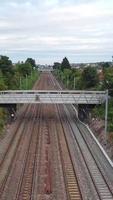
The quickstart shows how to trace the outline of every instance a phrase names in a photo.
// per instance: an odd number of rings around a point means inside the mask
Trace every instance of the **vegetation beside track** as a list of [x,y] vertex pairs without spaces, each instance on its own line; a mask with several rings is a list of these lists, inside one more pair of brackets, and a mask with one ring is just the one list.
[[[0,56],[0,90],[9,90],[24,89],[22,90],[30,89],[32,88],[35,82],[39,77],[38,67],[37,66],[34,59],[30,58],[27,58],[25,62],[19,62],[15,64],[13,64],[9,57],[5,56]],[[8,113],[6,109],[4,108],[0,108],[0,133],[1,133],[8,118]]]
[[[109,64],[108,63],[104,63],[101,67],[99,65],[97,68],[89,66],[84,68],[82,67],[78,68],[80,69],[72,68],[71,67],[71,66],[66,58],[64,58],[62,62],[63,63],[54,63],[54,67],[53,65],[54,70],[54,74],[57,78],[57,79],[61,81],[65,87],[69,89],[82,90],[107,90],[108,88],[109,93],[109,97],[108,116],[108,130],[109,132],[113,132],[113,66],[109,66]],[[92,117],[99,118],[104,120],[105,114],[105,105],[99,105],[101,106],[96,106],[92,111]],[[99,71],[101,68],[101,77],[103,76],[103,78],[101,78],[100,77]]]
[[4,108],[0,108],[0,136],[1,134],[1,133],[4,127],[5,123],[6,122],[8,113],[7,112]]
[[27,88],[27,90],[32,89],[33,86],[36,81],[39,77],[40,73],[36,70],[33,70],[31,74],[26,77],[21,78],[21,82],[19,88],[18,89],[26,90]]

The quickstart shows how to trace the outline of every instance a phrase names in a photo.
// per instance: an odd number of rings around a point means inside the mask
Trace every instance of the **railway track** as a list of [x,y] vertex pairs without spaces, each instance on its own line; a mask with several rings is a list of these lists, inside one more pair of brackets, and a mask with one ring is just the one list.
[[[13,134],[11,135],[11,139],[6,143],[8,143],[7,147],[3,153],[0,155],[2,155],[0,158],[0,199],[7,199],[7,192],[6,190],[8,189],[9,179],[11,180],[13,186],[13,182],[14,184],[14,188],[17,183],[15,183],[15,180],[14,181],[11,179],[16,179],[15,177],[16,176],[12,174],[12,170],[13,168],[13,171],[16,166],[16,163],[14,166],[14,161],[18,163],[21,156],[19,155],[20,153],[20,149],[22,148],[23,140],[24,142],[26,135],[25,137],[26,132],[31,131],[31,133],[34,125],[32,125],[32,120],[34,120],[34,118],[36,106],[28,105],[23,107],[22,107],[17,117],[17,121],[13,123],[15,125],[13,129],[10,130],[13,131]],[[37,87],[37,83],[36,83],[34,88]],[[29,126],[26,126],[26,124],[29,124]],[[10,199],[8,196],[8,200]],[[23,157],[24,159],[24,154]],[[17,159],[16,161],[14,160]],[[31,124],[31,128],[30,126]],[[10,177],[9,175],[10,173]],[[25,151],[25,148],[24,149]],[[18,172],[18,169],[17,170]],[[9,187],[10,189],[10,186]],[[14,197],[14,194],[13,195]]]
[[[91,175],[93,181],[95,185],[95,187],[98,193],[100,199],[104,199],[108,200],[109,199],[113,199],[113,186],[111,187],[107,181],[105,176],[104,176],[103,172],[96,159],[92,151],[92,149],[89,145],[87,141],[87,137],[86,139],[84,132],[82,131],[81,130],[77,122],[76,121],[76,125],[81,135],[83,140],[86,145],[86,148],[89,152],[89,156],[87,153],[87,159],[83,154],[84,158],[85,162],[86,160],[87,168],[88,168]],[[84,151],[82,151],[82,148],[81,150],[83,153],[84,154]],[[92,157],[92,161],[91,159]],[[76,135],[75,136],[76,138]]]
[[[4,179],[0,188],[0,198],[1,200],[4,199],[4,200],[7,199],[7,195],[8,197],[8,199],[17,199],[15,198],[14,198],[16,194],[16,191],[19,186],[19,181],[22,176],[22,174],[25,164],[26,160],[26,156],[28,152],[29,144],[32,136],[32,132],[34,125],[34,121],[31,120],[33,116],[35,111],[35,107],[33,105],[32,110],[30,107],[29,109],[33,111],[33,114],[31,116],[27,115],[25,122],[29,123],[29,126],[24,126],[24,128],[21,133],[21,138],[20,136],[19,141],[15,149],[14,148],[13,157],[9,167],[7,171],[7,173]],[[11,195],[8,195],[9,193]],[[14,173],[15,171],[15,175]]]
[[113,186],[111,189],[105,178],[99,166],[98,165],[90,148],[92,148],[88,145],[83,133],[78,126],[76,121],[72,122],[72,118],[70,112],[70,110],[67,110],[65,106],[65,111],[67,114],[67,120],[66,122],[71,129],[74,137],[75,144],[78,146],[85,164],[89,173],[90,176],[95,189],[98,195],[98,199],[100,200],[104,199],[108,200],[112,200],[113,198]]
[[[15,130],[15,135],[10,142],[6,152],[1,160],[0,171],[1,176],[0,183],[0,200],[61,200],[86,200],[90,199],[95,200],[109,200],[113,199],[113,194],[112,187],[108,183],[97,162],[83,133],[73,115],[72,107],[61,105],[63,106],[51,105],[30,105],[23,115],[20,114]],[[42,74],[38,84],[36,82],[35,88],[42,89],[61,89],[60,85],[51,74],[46,73]],[[79,168],[82,168],[82,175],[86,183],[81,180],[81,172]],[[89,190],[85,192],[83,185]],[[7,162],[9,163],[7,168]]]
[[[33,182],[33,178],[35,166],[36,153],[37,149],[38,143],[39,132],[40,120],[37,119],[39,119],[41,118],[41,108],[39,107],[36,112],[36,114],[33,120],[33,126],[32,133],[30,139],[30,141],[26,154],[25,164],[22,173],[19,185],[16,196],[15,200],[16,199],[20,200],[22,199],[27,200],[31,199],[32,187]],[[38,124],[37,121],[37,120],[38,120]]]
[[[66,138],[65,133],[60,116],[60,114],[59,114],[55,117],[57,117],[57,121],[61,120],[60,121],[60,125],[62,126],[56,126],[56,129],[58,134],[58,138],[60,153],[61,157],[62,167],[65,183],[67,195],[67,199],[72,200],[81,200],[83,199],[82,195],[78,181],[75,169],[73,163],[70,151]],[[56,79],[54,79],[51,75],[51,82],[53,86],[57,89],[61,89],[60,85],[57,83]],[[57,106],[57,110],[58,112],[58,108]]]
[[[74,167],[72,157],[70,152],[70,148],[67,141],[64,129],[61,118],[59,111],[58,114],[58,118],[60,118],[61,126],[56,126],[58,134],[58,138],[61,155],[61,158],[63,165],[62,164],[64,175],[64,177],[66,185],[67,195],[69,200],[81,200],[83,199],[81,191],[79,185],[76,172]],[[57,109],[58,111],[58,108]]]
[[[27,126],[26,128],[26,123],[28,123],[29,113],[31,109],[32,112],[31,105],[27,105],[23,107],[22,106],[17,116],[17,120],[13,123],[13,128],[12,126],[10,132],[12,132],[12,134],[10,134],[10,139],[8,135],[8,138],[7,145],[4,149],[4,146],[5,141],[1,144],[0,155],[0,195],[3,191],[3,189],[5,185],[6,181],[8,177],[8,174],[12,166],[13,161],[16,154],[16,152],[20,143],[20,142],[22,139],[24,132],[26,132]],[[35,89],[37,86],[37,82],[34,87]],[[2,147],[4,150],[2,151]],[[7,139],[6,137],[5,139]]]
[[[113,187],[111,188],[108,183],[102,172],[100,167],[97,162],[94,156],[92,151],[91,150],[91,146],[88,145],[87,140],[84,135],[77,123],[77,120],[74,120],[74,127],[73,124],[70,122],[72,122],[71,113],[70,115],[71,111],[70,110],[66,111],[68,110],[64,109],[65,114],[66,113],[68,112],[67,117],[68,115],[67,119],[68,127],[69,125],[71,129],[75,140],[78,146],[84,161],[90,176],[96,191],[98,195],[98,199],[102,200],[103,199],[109,200],[113,199]],[[58,111],[59,109],[59,115],[61,120],[60,112],[60,109],[57,107]],[[62,124],[64,123],[62,122],[61,122]],[[75,130],[76,127],[76,132]],[[66,109],[66,106],[65,107]],[[72,115],[73,117],[73,114]],[[64,132],[65,134],[65,131]]]
[[[28,115],[30,109],[30,105],[26,105],[26,107],[25,105],[23,109],[23,107],[21,108],[17,117],[17,122],[14,122],[13,127],[12,126],[13,130],[11,128],[11,131],[13,131],[13,133],[10,138],[10,140],[7,145],[7,147],[3,153],[1,153],[0,158],[0,171],[1,169],[2,168],[6,158],[6,157],[10,156],[8,155],[10,151],[10,150],[13,145],[14,141],[16,138],[16,136],[20,128],[21,125],[22,127],[22,119],[25,119]],[[37,88],[37,81],[35,85],[34,84],[34,89]],[[26,123],[25,121],[24,126]]]
[[[2,174],[0,174],[0,188],[3,187],[3,181],[4,183],[7,176],[8,173],[7,172],[11,167],[11,160],[13,161],[14,156],[17,148],[18,148],[19,143],[22,136],[23,131],[24,133],[25,128],[26,120],[25,123],[22,123],[22,122],[20,119],[14,128],[14,134],[11,139],[10,142],[9,142],[5,152],[4,153],[2,157],[1,155],[0,166],[0,173],[2,170]],[[22,118],[24,117],[25,119],[28,113],[29,108],[27,106],[22,114]],[[10,157],[10,163],[8,159],[8,158]],[[4,174],[2,169],[7,169],[5,170],[4,170]],[[15,145],[12,144],[16,143],[15,144]],[[21,133],[20,131],[21,129]]]

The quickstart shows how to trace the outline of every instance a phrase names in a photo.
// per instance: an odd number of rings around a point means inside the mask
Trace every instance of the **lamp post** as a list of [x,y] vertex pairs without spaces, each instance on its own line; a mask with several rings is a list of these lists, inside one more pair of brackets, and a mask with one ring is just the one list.
[[20,90],[22,87],[22,79],[20,75],[19,83],[20,81],[19,86]]
[[61,77],[62,83],[63,81],[63,75],[62,73]]
[[31,71],[31,80],[32,78],[32,69]]
[[107,131],[108,117],[108,90],[106,90],[106,94],[105,101],[106,99],[105,106],[105,133],[107,137]]
[[74,91],[75,89],[75,76],[74,78]]
[[68,89],[69,81],[69,76],[67,76],[67,87]]
[[27,78],[28,78],[26,73],[26,91],[27,89]]

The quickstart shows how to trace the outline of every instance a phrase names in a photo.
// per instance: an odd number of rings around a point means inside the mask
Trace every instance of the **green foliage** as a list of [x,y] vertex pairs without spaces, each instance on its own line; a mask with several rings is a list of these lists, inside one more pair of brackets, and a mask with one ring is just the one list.
[[[37,70],[35,68],[36,65],[34,60],[32,58],[28,58],[25,63],[21,62],[20,64],[20,62],[14,65],[13,65],[11,60],[6,56],[0,56],[0,90],[13,89],[31,89],[34,83],[38,78],[39,74]],[[0,108],[0,130],[3,129],[6,119],[7,114],[5,111],[5,109]]]
[[[79,90],[86,89],[95,90],[110,89],[109,91],[109,95],[113,96],[113,68],[111,67],[105,67],[104,70],[104,75],[105,79],[103,84],[100,84],[98,79],[97,70],[94,68],[89,67],[82,70],[80,69],[71,69],[57,70],[55,71],[55,75],[61,80],[66,87],[66,88],[73,89],[81,89]],[[109,107],[108,114],[108,131],[112,131],[113,132],[113,98],[112,96],[110,100],[109,98],[109,104],[108,109]],[[103,105],[97,106],[95,107],[92,112],[93,117],[98,117],[104,120],[105,116],[105,104],[101,104]]]
[[[11,85],[11,82],[13,78],[14,74],[14,66],[12,65],[12,61],[8,59],[10,58],[6,56],[0,56],[0,70],[2,74],[1,73],[1,77],[2,75],[1,80],[2,78],[1,83],[1,89],[5,89],[7,89],[5,88],[10,89]],[[3,85],[3,88],[2,87]]]
[[32,70],[32,68],[31,64],[26,62],[26,63],[17,64],[17,70],[21,76],[27,77],[26,76],[26,75],[30,75],[30,74]]
[[67,88],[72,89],[80,89],[81,87],[81,71],[77,69],[64,69],[63,71],[61,70],[55,70],[54,72],[57,77],[61,80],[62,80],[63,83]]
[[7,113],[5,109],[4,108],[0,108],[0,136],[1,134],[2,129],[3,130],[7,117]]
[[108,130],[109,132],[113,132],[113,123],[112,122],[108,124]]
[[[108,131],[113,131],[113,98],[112,100],[113,96],[113,69],[111,66],[110,68],[108,63],[104,63],[103,71],[104,75],[104,79],[102,87],[102,89],[106,90],[107,88],[109,91],[109,95],[112,97],[109,99],[108,112]],[[104,105],[101,105],[98,109],[98,107],[93,110],[93,114],[94,114],[100,118],[104,119],[105,112],[105,108]]]
[[10,89],[14,90],[19,89],[19,86],[20,76],[19,72],[15,70],[15,72],[10,85]]
[[67,58],[65,57],[62,62],[61,65],[61,70],[63,70],[67,68],[67,69],[71,69],[70,63],[69,62]]
[[21,62],[16,63],[18,64],[12,65],[12,63],[9,59],[9,58],[5,56],[1,56],[0,59],[0,90],[11,89],[21,89],[20,85],[22,85],[22,87],[23,89],[27,87],[28,88],[32,88],[32,86],[34,82],[37,78],[38,71],[33,67],[36,66],[35,62],[36,61],[31,58],[28,58],[25,63]]
[[3,74],[13,73],[13,70],[12,61],[8,59],[10,58],[6,56],[0,56],[0,69]]
[[6,84],[5,83],[4,76],[3,78],[3,74],[0,70],[0,90],[6,90],[7,88]]
[[[113,99],[111,99],[109,100],[108,111],[108,131],[113,131]],[[93,109],[92,114],[94,117],[98,117],[104,120],[105,116],[105,105],[103,104],[99,106],[97,106]]]
[[35,60],[31,58],[26,58],[28,59],[24,62],[31,65],[32,67],[32,69],[36,67],[36,65]]
[[100,106],[95,106],[95,108],[94,108],[92,113],[93,117],[98,117],[104,120],[105,114],[105,106],[103,105],[98,105]]
[[113,95],[113,68],[111,67],[107,68],[104,68],[103,71],[104,75],[104,79],[103,88],[105,89],[109,89],[109,93],[112,97]]
[[102,68],[105,69],[110,67],[110,64],[107,62],[106,62],[102,64]]
[[62,70],[58,70],[58,75],[66,86],[67,87],[70,89],[88,89],[92,88],[96,89],[97,86],[99,81],[97,71],[95,68],[88,67],[83,70],[79,69],[71,69],[65,68]]
[[21,82],[19,88],[20,89],[26,90],[27,88],[27,90],[32,88],[33,85],[38,78],[39,76],[39,72],[36,70],[32,70],[32,73],[29,75],[25,77],[21,77]]
[[99,81],[97,72],[96,68],[90,67],[91,66],[88,67],[83,70],[81,79],[82,81],[82,85],[84,89],[87,88],[95,87],[98,83]]
[[53,69],[60,69],[61,68],[61,64],[59,62],[55,62],[53,66]]

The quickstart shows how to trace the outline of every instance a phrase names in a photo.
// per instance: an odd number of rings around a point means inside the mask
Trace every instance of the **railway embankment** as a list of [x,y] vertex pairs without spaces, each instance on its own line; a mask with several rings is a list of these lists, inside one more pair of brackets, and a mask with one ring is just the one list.
[[[111,115],[110,110],[112,107],[112,102],[110,101],[109,103],[110,107],[108,111],[108,118],[109,118],[108,122],[108,126],[107,135],[105,133],[105,121],[103,120],[104,118],[104,108],[103,104],[99,109],[97,113],[97,107],[95,113],[93,109],[91,112],[90,118],[89,118],[86,120],[83,121],[88,124],[93,133],[96,137],[108,155],[113,162],[113,138],[112,123],[112,119]],[[60,83],[63,89],[64,88],[70,88],[71,86],[69,80],[68,82],[63,79],[65,79],[65,74],[62,72],[53,72],[54,75]],[[62,78],[63,76],[64,78]],[[73,89],[72,87],[71,89]],[[94,116],[95,114],[95,118]],[[100,114],[100,118],[99,116]]]
[[97,118],[92,118],[89,122],[89,126],[92,131],[105,150],[108,155],[113,162],[113,133],[111,132],[107,132],[107,136],[105,133],[105,129],[104,120]]

